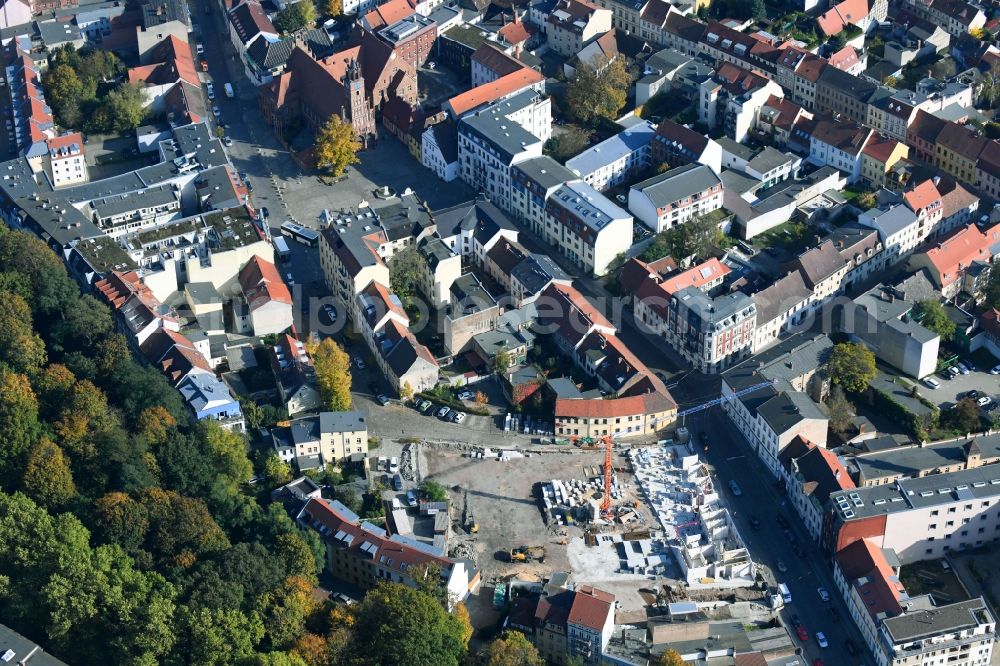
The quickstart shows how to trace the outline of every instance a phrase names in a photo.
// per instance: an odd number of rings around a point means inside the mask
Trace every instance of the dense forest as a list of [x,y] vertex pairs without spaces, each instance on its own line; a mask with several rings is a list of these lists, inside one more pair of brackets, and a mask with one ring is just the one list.
[[314,589],[323,563],[323,546],[314,533],[299,529],[280,504],[268,502],[270,487],[247,486],[254,467],[243,436],[191,417],[178,394],[158,371],[134,360],[124,338],[116,332],[110,308],[80,290],[56,254],[31,235],[0,228],[0,619],[69,664],[299,665],[320,666],[403,663],[432,666],[466,663],[472,629],[463,606],[448,614],[432,571],[423,590],[383,583],[356,606],[333,605]]

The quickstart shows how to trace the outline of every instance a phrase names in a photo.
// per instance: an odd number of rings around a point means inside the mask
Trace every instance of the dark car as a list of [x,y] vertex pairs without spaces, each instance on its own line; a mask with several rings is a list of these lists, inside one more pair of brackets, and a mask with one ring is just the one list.
[[267,207],[261,207],[260,212],[261,216],[264,218],[268,218],[269,216],[269,211]]
[[828,612],[830,614],[831,618],[834,622],[839,622],[840,618],[839,614],[835,607],[831,605],[832,606],[827,606]]
[[390,403],[390,399],[385,394],[379,394],[376,398],[377,402],[382,406],[386,406]]
[[248,191],[249,192],[253,192],[254,187],[253,186],[252,182],[248,180],[245,180],[244,183]]
[[983,395],[980,391],[974,389],[967,392],[966,396],[972,400],[976,400]]
[[797,626],[801,624],[800,618],[794,613],[790,615],[790,619],[791,623],[793,626]]
[[859,654],[859,651],[856,645],[849,639],[845,641],[845,647],[849,654],[855,656]]

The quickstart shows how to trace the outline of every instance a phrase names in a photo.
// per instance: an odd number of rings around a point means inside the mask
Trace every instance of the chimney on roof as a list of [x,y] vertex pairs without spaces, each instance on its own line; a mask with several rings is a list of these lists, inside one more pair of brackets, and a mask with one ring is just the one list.
[[839,469],[835,469],[835,479],[839,480],[841,473],[840,469],[838,468]]

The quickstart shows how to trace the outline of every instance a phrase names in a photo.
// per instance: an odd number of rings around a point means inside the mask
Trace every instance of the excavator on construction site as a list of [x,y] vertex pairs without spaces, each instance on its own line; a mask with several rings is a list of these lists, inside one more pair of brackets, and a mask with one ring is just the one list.
[[523,545],[509,550],[508,556],[510,562],[544,562],[545,554],[545,548],[542,546],[529,546]]
[[480,529],[469,505],[468,497],[468,493],[467,489],[464,493],[464,511],[465,515],[464,526],[467,531],[471,534],[476,534]]

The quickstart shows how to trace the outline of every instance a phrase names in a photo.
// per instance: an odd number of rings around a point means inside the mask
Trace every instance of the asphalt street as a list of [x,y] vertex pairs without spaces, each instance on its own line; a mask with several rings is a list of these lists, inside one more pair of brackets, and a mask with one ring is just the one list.
[[[686,422],[694,437],[703,430],[709,434],[709,451],[701,453],[712,467],[725,499],[734,512],[734,518],[754,561],[770,568],[772,581],[788,584],[793,601],[781,612],[794,642],[802,648],[809,661],[820,658],[828,665],[844,666],[871,665],[874,660],[865,647],[833,582],[831,561],[817,549],[782,490],[778,489],[750,446],[718,406],[687,417]],[[798,616],[810,636],[804,643],[797,637],[791,621],[792,614]],[[787,517],[795,544],[789,538],[777,520],[779,513]],[[829,648],[820,648],[814,637],[821,630],[829,642]],[[822,586],[831,594],[831,603],[823,603],[817,591]],[[844,645],[849,638],[862,654],[851,656]],[[728,485],[730,480],[736,480],[742,493],[739,497],[733,495]],[[751,529],[750,516],[755,516],[760,522],[759,530]],[[780,558],[788,572],[779,572],[776,565]],[[802,558],[794,552],[796,543],[806,554]],[[840,620],[834,620],[830,607],[835,609]]]

